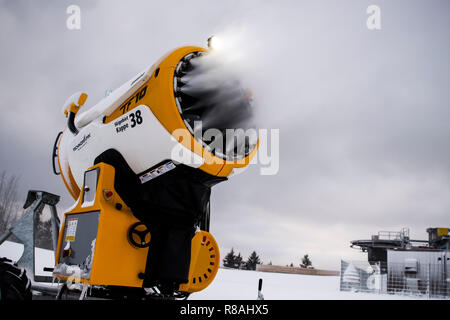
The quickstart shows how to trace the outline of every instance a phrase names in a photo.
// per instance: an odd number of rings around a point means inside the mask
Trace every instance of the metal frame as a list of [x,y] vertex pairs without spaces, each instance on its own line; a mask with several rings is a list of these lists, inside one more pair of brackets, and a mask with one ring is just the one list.
[[[395,259],[386,263],[382,261],[375,263],[370,263],[366,261],[341,261],[340,291],[395,295],[411,296],[429,299],[450,299],[450,279],[447,274],[446,265],[447,252],[433,252],[436,254],[441,254],[443,258],[434,262],[417,259],[417,270],[409,270],[410,266],[406,260],[416,260],[414,259],[402,259],[410,256],[399,255],[400,259]],[[387,273],[382,271],[387,269]]]
[[26,270],[28,275],[36,282],[52,282],[54,277],[42,276],[36,276],[35,273],[35,217],[41,213],[46,204],[50,207],[52,239],[53,246],[56,256],[56,250],[59,232],[60,222],[57,213],[56,204],[60,201],[60,196],[52,194],[48,192],[35,190],[29,190],[23,209],[27,209],[19,221],[4,234],[0,238],[0,245],[12,235],[18,238],[24,246],[23,254],[17,262],[18,266]]

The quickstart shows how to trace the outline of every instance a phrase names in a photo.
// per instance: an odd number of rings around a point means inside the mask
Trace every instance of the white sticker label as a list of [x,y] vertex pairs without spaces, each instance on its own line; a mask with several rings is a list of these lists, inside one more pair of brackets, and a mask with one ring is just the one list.
[[175,164],[171,161],[170,161],[144,174],[139,177],[141,181],[142,184],[155,178],[175,168]]
[[75,241],[76,231],[77,227],[78,219],[69,219],[67,223],[67,227],[65,239],[66,242],[71,242]]

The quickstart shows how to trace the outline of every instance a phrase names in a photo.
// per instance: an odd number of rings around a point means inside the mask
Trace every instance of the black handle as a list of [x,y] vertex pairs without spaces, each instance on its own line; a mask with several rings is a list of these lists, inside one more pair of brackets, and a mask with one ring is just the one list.
[[68,127],[71,132],[76,135],[77,133],[78,135],[78,129],[76,127],[74,123],[75,117],[75,113],[71,112],[69,112],[68,123]]
[[[150,233],[150,229],[147,229],[146,225],[141,222],[137,222],[130,226],[130,227],[128,231],[128,238],[129,240],[132,245],[138,248],[146,248],[150,245],[150,241],[148,242],[145,241],[145,238],[148,233]],[[141,243],[137,243],[133,238],[133,234],[134,234],[138,235],[141,241]],[[140,231],[135,228],[142,225],[146,227],[146,229],[142,231]]]
[[59,132],[55,140],[53,148],[52,161],[52,165],[54,174],[56,175],[60,175],[61,173],[56,171],[55,160],[55,159],[57,156],[57,148],[58,150],[57,144],[59,139],[63,132],[61,132],[63,131]]

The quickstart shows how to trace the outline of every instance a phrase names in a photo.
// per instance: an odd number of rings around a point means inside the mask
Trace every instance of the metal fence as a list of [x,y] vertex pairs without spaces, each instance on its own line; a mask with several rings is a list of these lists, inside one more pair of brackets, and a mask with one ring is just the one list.
[[371,237],[376,237],[377,240],[397,240],[402,241],[408,239],[409,239],[409,229],[407,228],[402,228],[402,230],[398,232],[386,231],[379,231],[377,236],[373,236]]
[[365,261],[341,261],[340,286],[340,291],[346,291],[361,292],[379,294],[391,294],[406,295],[427,298],[450,299],[450,278],[447,274],[446,265],[441,263],[420,263],[412,267],[408,261],[401,263],[385,263],[379,262],[370,264]]

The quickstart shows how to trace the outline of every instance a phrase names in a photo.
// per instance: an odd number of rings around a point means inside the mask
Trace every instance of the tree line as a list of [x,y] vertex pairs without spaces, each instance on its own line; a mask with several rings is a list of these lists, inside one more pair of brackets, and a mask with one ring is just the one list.
[[18,217],[17,194],[18,178],[14,175],[8,176],[4,170],[0,175],[0,234],[4,233],[7,229],[11,228],[13,224],[17,221]]
[[223,265],[226,267],[238,269],[252,270],[256,270],[257,263],[258,264],[263,264],[255,250],[254,250],[245,262],[243,258],[239,252],[236,256],[233,247],[230,252],[227,254],[223,260]]
[[[245,262],[243,258],[240,253],[236,254],[233,247],[229,253],[228,252],[223,261],[223,266],[229,268],[249,270],[256,270],[256,265],[264,263],[260,259],[259,255],[254,250]],[[308,254],[305,254],[302,259],[299,265],[302,268],[307,268],[314,269],[312,262]],[[288,267],[294,267],[293,262],[289,265],[285,265]],[[271,260],[267,265],[272,265]]]
[[[298,265],[302,268],[307,268],[314,269],[311,259],[310,259],[308,254],[305,254],[302,259],[301,263]],[[291,264],[285,266],[294,267],[294,265],[291,261]]]

